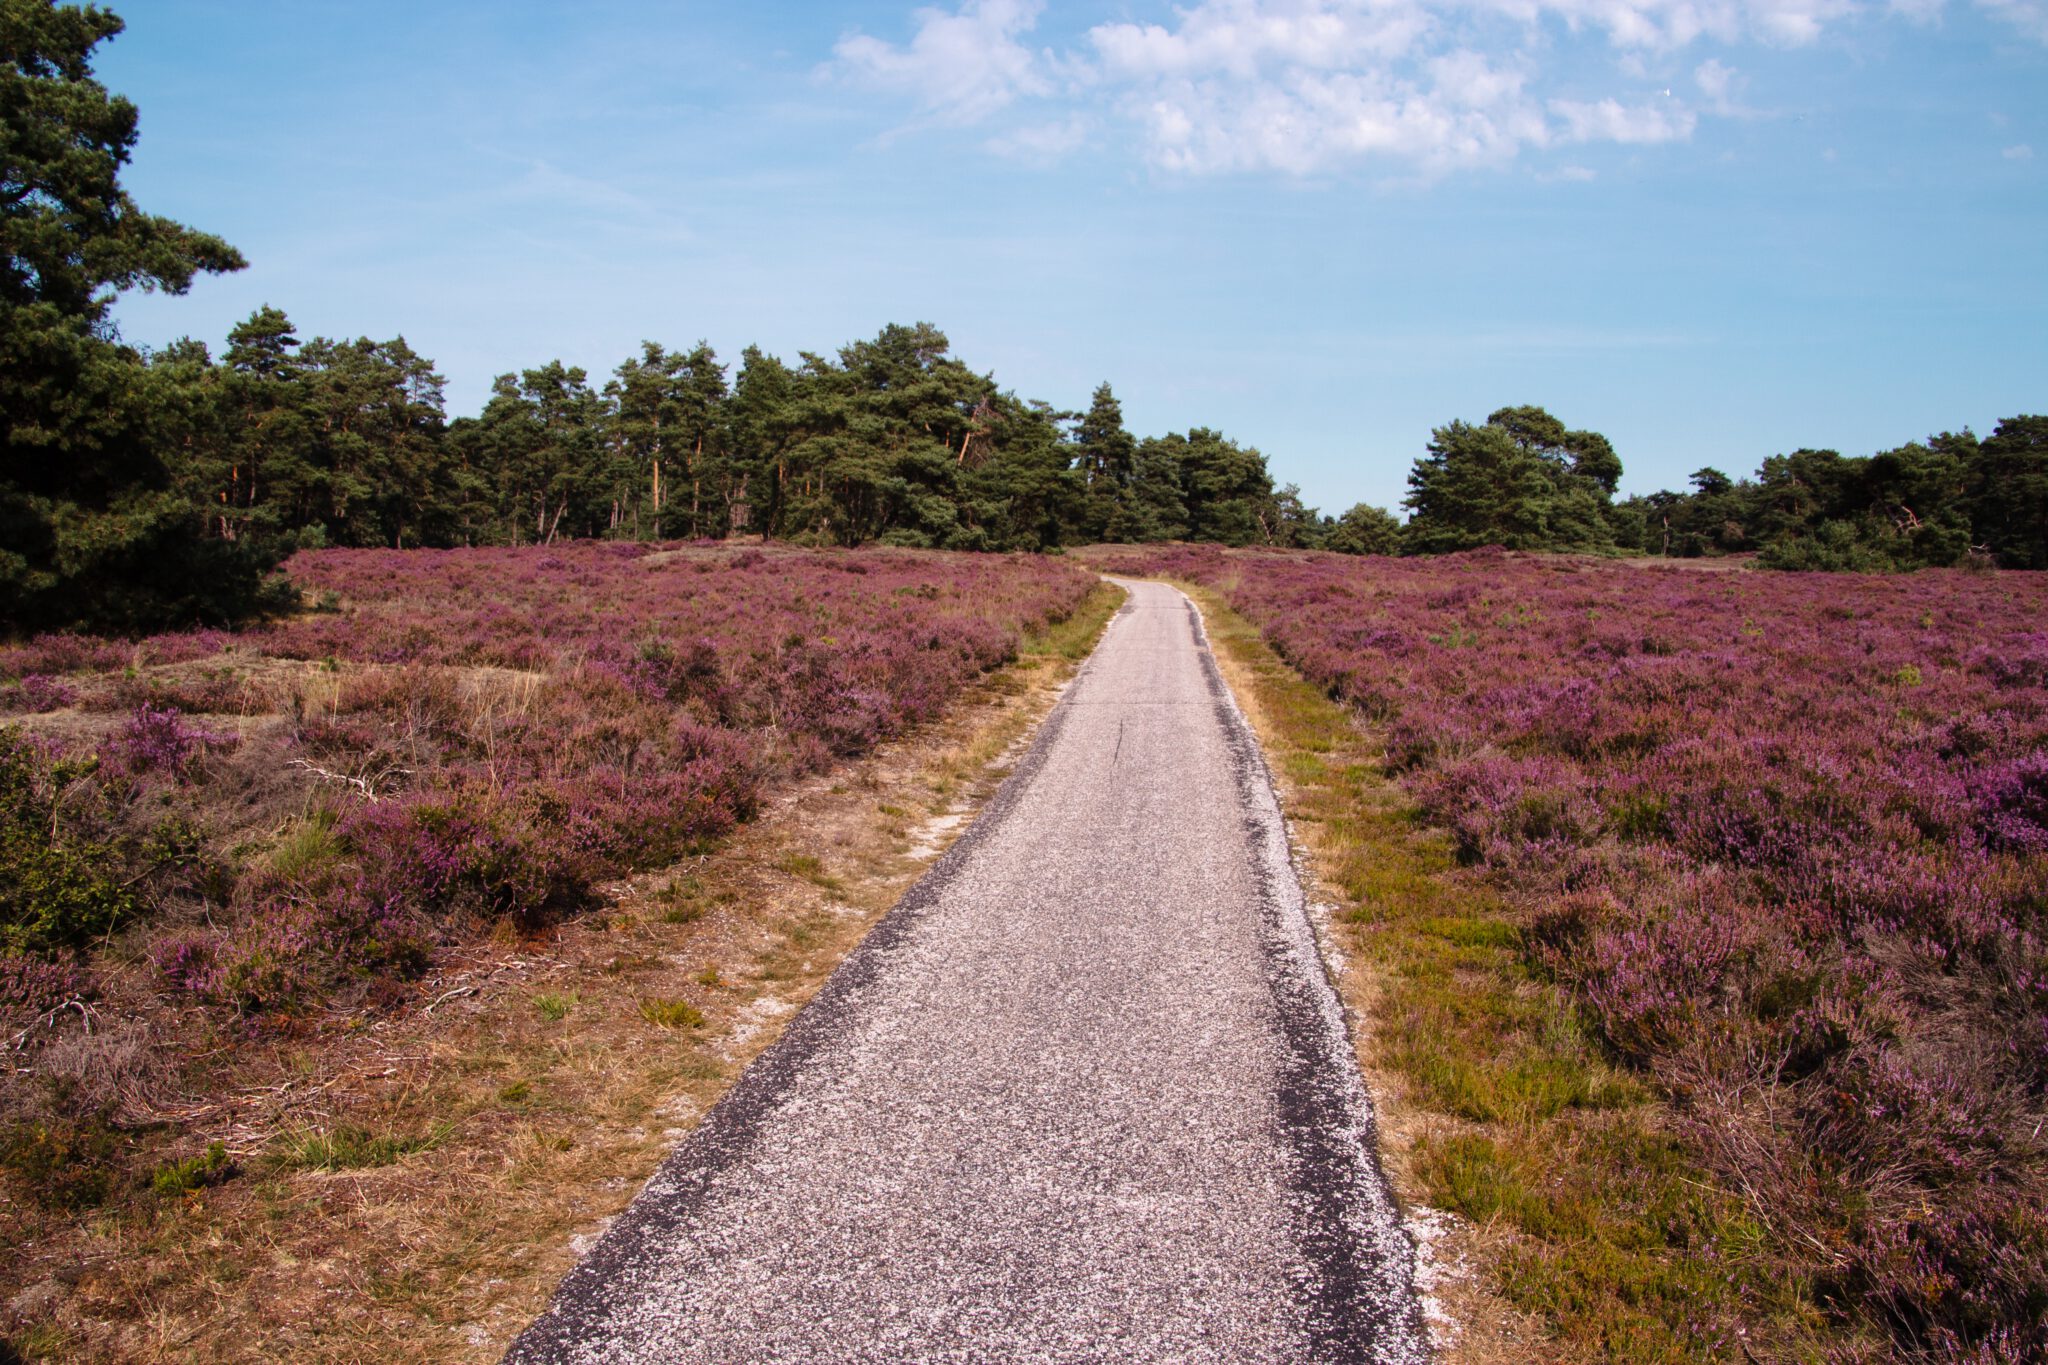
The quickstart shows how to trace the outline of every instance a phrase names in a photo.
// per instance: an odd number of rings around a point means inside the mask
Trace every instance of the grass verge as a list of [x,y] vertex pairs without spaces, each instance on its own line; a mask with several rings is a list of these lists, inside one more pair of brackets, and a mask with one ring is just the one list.
[[1588,1038],[1566,999],[1527,967],[1521,912],[1478,875],[1458,867],[1448,836],[1423,825],[1411,800],[1382,772],[1378,746],[1351,713],[1291,670],[1214,591],[1178,582],[1200,607],[1219,663],[1266,749],[1297,839],[1306,851],[1330,919],[1325,931],[1347,959],[1338,983],[1357,1023],[1359,1053],[1381,1109],[1383,1155],[1403,1203],[1451,1211],[1463,1222],[1431,1259],[1469,1264],[1477,1274],[1443,1284],[1440,1335],[1447,1361],[1610,1360],[1641,1363],[1808,1359],[1875,1346],[1829,1339],[1810,1285],[1770,1255],[1768,1238],[1734,1193],[1718,1188],[1665,1129],[1662,1099],[1638,1078],[1611,1065]]

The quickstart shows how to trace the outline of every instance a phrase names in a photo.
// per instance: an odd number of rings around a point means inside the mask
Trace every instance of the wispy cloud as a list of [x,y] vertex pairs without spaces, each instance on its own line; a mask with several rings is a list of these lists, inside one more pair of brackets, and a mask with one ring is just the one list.
[[998,154],[1034,162],[1054,162],[1086,144],[1093,130],[1092,122],[1084,116],[1077,115],[1056,121],[1026,125],[988,140],[988,149]]
[[1980,6],[2041,42],[2048,43],[2048,0],[1976,0]]
[[1319,0],[1297,3],[1275,0],[1207,0],[1180,13],[1176,28],[1116,22],[1095,27],[1088,35],[1107,72],[1137,79],[1221,74],[1241,79],[1256,79],[1276,65],[1303,70],[1341,71],[1408,53],[1432,21],[1424,7],[1401,0],[1392,3],[1347,3]]
[[848,75],[871,86],[911,97],[928,112],[953,121],[978,123],[1023,96],[1049,95],[1054,88],[1040,57],[1018,41],[1018,35],[1032,30],[1042,7],[1040,0],[968,0],[956,13],[926,7],[915,12],[915,31],[908,43],[898,46],[861,33],[847,35],[834,47],[838,66]]
[[1726,105],[1730,101],[1737,78],[1737,72],[1716,59],[1709,59],[1694,69],[1694,81],[1704,97],[1718,105]]
[[[1743,117],[1740,75],[1716,55],[1692,67],[1692,91],[1674,92],[1669,74],[1679,52],[1702,42],[1788,47],[1811,43],[1862,0],[1195,0],[1164,22],[1109,21],[1089,28],[1080,46],[1062,53],[1027,45],[1041,12],[1040,0],[965,0],[958,9],[918,9],[904,43],[853,33],[836,46],[836,74],[911,99],[927,120],[979,125],[1015,105],[1039,105],[985,144],[999,153],[1040,161],[1056,159],[1116,125],[1135,131],[1144,155],[1161,169],[1190,175],[1264,171],[1304,177],[1374,162],[1404,164],[1427,175],[1512,161],[1526,150],[1589,145],[1647,146],[1690,139],[1702,116]],[[2048,0],[1974,0],[1986,9],[2048,42]],[[1589,40],[1605,47],[1609,89],[1585,89],[1587,62],[1569,63],[1559,55]],[[1932,19],[1944,0],[1889,0],[1915,20]]]
[[1697,117],[1689,110],[1674,105],[1668,108],[1646,103],[1628,104],[1610,98],[1591,103],[1567,100],[1551,100],[1548,107],[1562,125],[1562,140],[1575,143],[1608,142],[1626,145],[1654,144],[1690,138]]

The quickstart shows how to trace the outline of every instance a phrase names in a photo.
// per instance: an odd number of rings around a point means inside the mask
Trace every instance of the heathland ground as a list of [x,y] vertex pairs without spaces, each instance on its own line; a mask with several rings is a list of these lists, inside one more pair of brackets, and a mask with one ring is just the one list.
[[[528,1319],[589,1233],[916,874],[1108,609],[1075,560],[577,544],[519,551],[315,553],[293,566],[321,611],[235,634],[35,639],[5,651],[10,905],[6,970],[5,1200],[14,1349],[27,1356],[162,1359],[259,1349],[264,1358],[488,1358]],[[1418,560],[1133,546],[1085,552],[1079,562],[1188,583],[1268,753],[1324,898],[1399,1194],[1452,1215],[1436,1244],[1474,1273],[1439,1288],[1465,1358],[2029,1360],[2043,1349],[2043,893],[2048,874],[2048,643],[2034,574],[1782,575],[1485,552]]]

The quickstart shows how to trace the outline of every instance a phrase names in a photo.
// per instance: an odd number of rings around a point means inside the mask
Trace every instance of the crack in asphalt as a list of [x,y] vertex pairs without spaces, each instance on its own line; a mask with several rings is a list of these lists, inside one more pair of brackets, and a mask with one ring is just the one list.
[[1163,584],[1127,583],[1131,596],[989,806],[855,950],[775,1045],[762,1054],[564,1280],[547,1312],[511,1346],[507,1362],[914,1361],[1420,1361],[1427,1358],[1408,1244],[1377,1161],[1372,1110],[1316,943],[1265,759],[1212,658],[1194,605]]

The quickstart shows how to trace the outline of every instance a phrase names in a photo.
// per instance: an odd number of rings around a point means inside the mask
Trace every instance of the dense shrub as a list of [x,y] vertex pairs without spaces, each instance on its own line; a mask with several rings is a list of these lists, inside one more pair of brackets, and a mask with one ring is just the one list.
[[[769,785],[857,754],[937,713],[968,681],[1011,656],[1022,633],[1069,613],[1092,585],[1086,573],[1045,559],[879,552],[693,549],[585,542],[544,549],[303,553],[290,566],[301,588],[339,608],[234,634],[208,630],[121,643],[48,635],[0,652],[0,676],[31,710],[53,699],[121,717],[90,757],[64,761],[17,737],[0,750],[0,890],[6,891],[3,949],[47,955],[102,935],[141,904],[175,909],[147,950],[166,984],[242,1013],[292,1010],[352,982],[381,983],[417,976],[441,943],[504,921],[528,931],[594,903],[601,883],[699,850],[751,816]],[[71,811],[53,827],[54,802],[68,789]],[[27,974],[18,993],[48,995]]]
[[[32,743],[14,729],[0,729],[0,953],[44,952],[81,946],[93,937],[108,932],[133,903],[128,891],[110,876],[110,852],[104,844],[72,836],[57,807],[67,785],[89,776],[96,764],[69,762]],[[32,995],[30,968],[11,969],[8,994]]]

